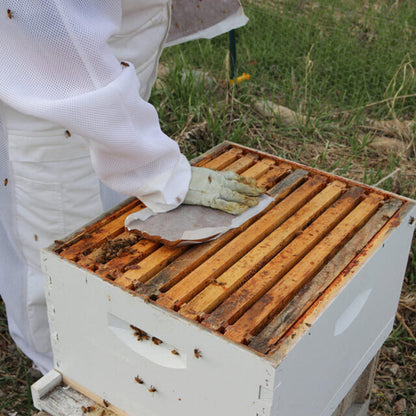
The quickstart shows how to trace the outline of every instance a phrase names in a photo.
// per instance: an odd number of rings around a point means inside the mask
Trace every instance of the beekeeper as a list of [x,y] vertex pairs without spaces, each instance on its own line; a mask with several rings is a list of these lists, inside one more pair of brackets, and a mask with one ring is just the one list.
[[[184,202],[216,206],[227,210],[254,202],[227,188],[238,182],[219,179],[208,197],[200,192],[207,179],[207,171],[193,172],[175,142],[162,133],[155,109],[147,102],[156,74],[158,60],[169,33],[174,43],[203,36],[210,37],[244,24],[246,20],[237,0],[219,0],[220,11],[215,1],[173,0],[177,20],[168,33],[172,5],[169,0],[45,0],[34,2],[15,0],[0,0],[0,173],[1,181],[0,204],[0,293],[5,303],[11,335],[19,347],[44,373],[53,366],[39,258],[39,250],[72,231],[129,196],[136,196],[157,213],[169,210]],[[199,29],[194,25],[204,19],[184,19],[189,12],[201,12],[207,23]],[[250,195],[250,185],[235,185],[242,192]]]

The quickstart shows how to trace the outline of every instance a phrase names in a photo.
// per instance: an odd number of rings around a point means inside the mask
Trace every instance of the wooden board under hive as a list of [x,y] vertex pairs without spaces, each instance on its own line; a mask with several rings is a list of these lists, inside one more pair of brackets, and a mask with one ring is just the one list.
[[[70,379],[130,414],[174,415],[198,413],[203,414],[275,415],[330,414],[371,359],[391,329],[413,231],[414,201],[230,143],[224,143],[196,160],[195,165],[220,170],[230,170],[256,179],[275,199],[266,211],[216,240],[196,246],[169,248],[124,230],[124,218],[144,206],[138,200],[132,200],[44,252],[44,269],[48,279],[49,314],[57,369]],[[85,300],[85,310],[79,316],[78,328],[69,328],[64,322],[75,314],[66,295],[71,292]],[[110,391],[102,376],[91,377],[91,372],[99,373],[104,365],[121,373],[116,382],[124,387]],[[132,400],[138,385],[157,387],[157,393]],[[209,382],[211,370],[194,368],[195,362],[207,362],[217,370],[216,387]],[[203,394],[195,391],[195,383],[182,381],[181,371],[199,380]],[[306,403],[308,394],[315,405],[300,404],[291,390],[300,389]],[[315,387],[318,368],[326,380],[325,389]],[[137,365],[128,381],[122,381],[135,361]],[[82,330],[82,317],[91,314],[91,321]],[[111,337],[118,338],[119,350],[113,351]],[[100,338],[104,346],[88,339],[88,335]],[[75,361],[86,355],[90,357],[81,365]],[[221,406],[211,403],[214,396],[220,399]],[[94,308],[98,309],[105,319],[99,319]],[[111,363],[125,364],[124,371]],[[242,373],[254,380],[240,380]],[[97,285],[95,293],[89,291],[92,285]],[[204,403],[202,412],[196,398]],[[67,317],[57,312],[61,307]],[[235,385],[224,390],[230,382]]]

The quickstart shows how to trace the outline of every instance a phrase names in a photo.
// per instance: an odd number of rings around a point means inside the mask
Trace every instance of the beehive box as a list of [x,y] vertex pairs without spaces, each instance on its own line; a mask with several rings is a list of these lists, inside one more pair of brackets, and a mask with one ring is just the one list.
[[415,205],[413,201],[237,145],[225,142],[197,159],[195,165],[221,170],[230,170],[255,178],[274,198],[274,202],[261,214],[213,241],[196,246],[169,248],[124,230],[125,216],[144,207],[138,200],[131,200],[43,252],[42,262],[47,288],[48,309],[56,368],[70,385],[82,386],[84,392],[117,410],[133,416],[190,416],[199,415],[278,416],[331,415],[385,340],[392,328],[414,228]]

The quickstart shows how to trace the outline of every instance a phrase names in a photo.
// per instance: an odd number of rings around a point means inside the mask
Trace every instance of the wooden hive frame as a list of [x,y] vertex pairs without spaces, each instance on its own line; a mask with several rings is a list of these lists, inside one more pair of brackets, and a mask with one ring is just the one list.
[[[142,238],[124,229],[124,219],[130,214],[144,207],[138,200],[129,200],[111,213],[94,222],[64,241],[57,241],[53,250],[63,258],[94,273],[110,283],[139,295],[153,303],[180,315],[260,354],[272,355],[283,341],[291,335],[300,321],[307,323],[309,310],[343,280],[352,268],[365,261],[368,247],[380,244],[391,229],[398,225],[414,205],[412,201],[398,196],[228,142],[225,142],[193,161],[194,165],[219,170],[231,170],[248,177],[253,177],[274,197],[274,201],[266,210],[237,229],[231,230],[216,240],[196,246],[170,248]],[[140,336],[140,328],[131,328]]]

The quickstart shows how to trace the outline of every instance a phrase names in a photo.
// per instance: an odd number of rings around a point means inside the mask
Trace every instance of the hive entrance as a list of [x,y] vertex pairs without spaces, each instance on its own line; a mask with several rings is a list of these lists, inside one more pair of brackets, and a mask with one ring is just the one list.
[[144,206],[138,200],[131,201],[118,210],[85,229],[67,241],[57,245],[55,251],[65,258],[126,289],[133,290],[146,299],[211,329],[236,342],[245,344],[258,352],[267,354],[338,276],[360,253],[406,202],[398,198],[319,172],[300,167],[295,164],[227,143],[199,160],[195,165],[221,170],[232,170],[243,175],[256,178],[260,186],[264,186],[275,199],[267,211],[213,241],[196,246],[169,248],[124,231],[124,218]]

